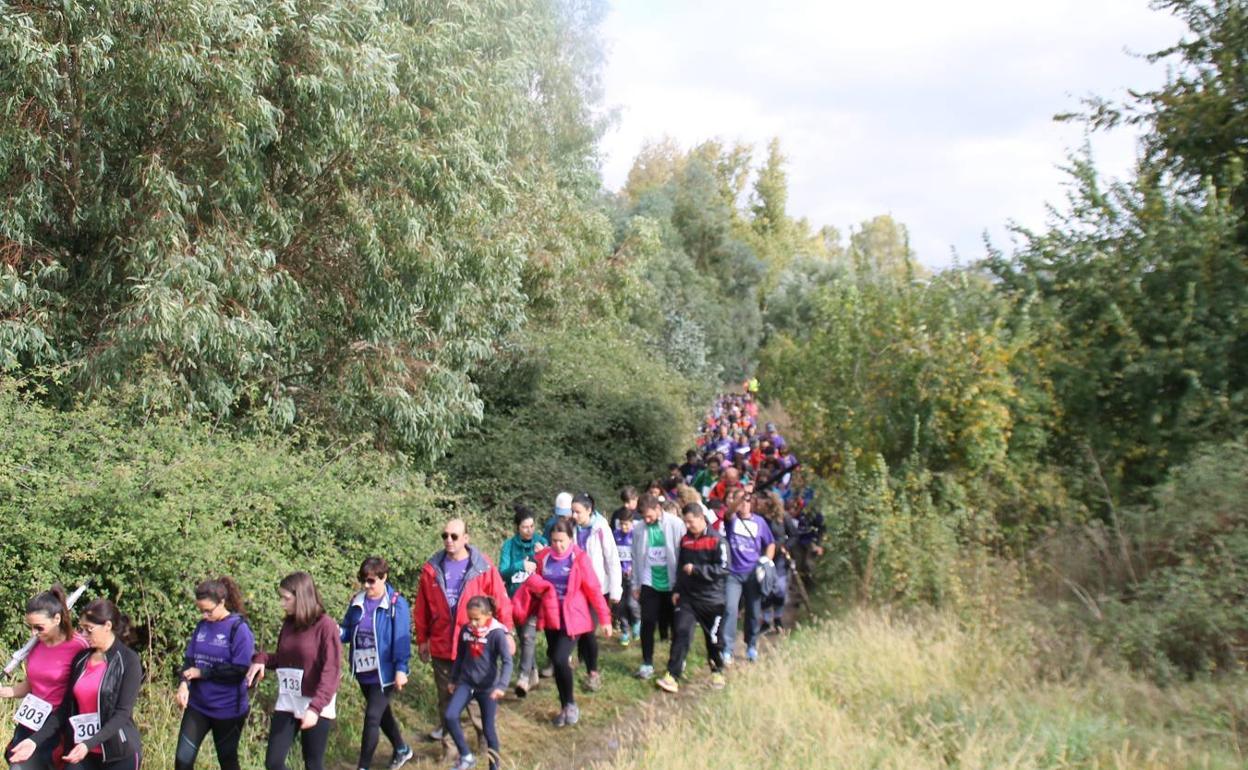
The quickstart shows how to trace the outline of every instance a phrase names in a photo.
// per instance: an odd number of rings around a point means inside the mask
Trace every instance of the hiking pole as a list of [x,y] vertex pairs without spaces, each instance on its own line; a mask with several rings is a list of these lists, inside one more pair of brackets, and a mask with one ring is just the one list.
[[[37,642],[37,634],[32,633],[28,641],[12,655],[8,663],[4,666],[2,679],[10,678],[16,670],[26,659]],[[84,583],[71,594],[67,598],[66,602],[67,608],[71,609],[88,587],[89,581]]]
[[785,469],[781,469],[778,473],[774,474],[765,481],[760,484],[755,484],[755,491],[760,492],[764,491],[780,480],[786,475],[791,473],[802,465],[798,462],[789,468]]

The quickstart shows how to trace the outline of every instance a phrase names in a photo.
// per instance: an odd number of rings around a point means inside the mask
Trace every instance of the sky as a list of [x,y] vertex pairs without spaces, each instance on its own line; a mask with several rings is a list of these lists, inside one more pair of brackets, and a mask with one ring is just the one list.
[[778,137],[788,161],[789,214],[848,232],[849,227],[879,214],[889,214],[907,226],[919,261],[934,268],[981,258],[985,231],[996,246],[1011,250],[1010,222],[1037,229],[1046,223],[1046,205],[1065,201],[1063,163],[1088,140],[1098,165],[1107,175],[1124,176],[1135,158],[1137,136],[1127,129],[1088,137],[1083,125],[1054,122],[1053,115],[1078,109],[1084,96],[1126,97],[1126,88],[1148,89],[1164,82],[1164,65],[1151,65],[1138,56],[1167,46],[1181,38],[1184,27],[1170,15],[1148,9],[1147,0],[948,0],[941,2],[842,0],[615,0],[602,30],[609,55],[604,77],[606,107],[618,110],[618,119],[602,141],[604,182],[618,190],[644,141],[670,137],[686,148],[711,138],[753,144],[759,162],[771,137]]

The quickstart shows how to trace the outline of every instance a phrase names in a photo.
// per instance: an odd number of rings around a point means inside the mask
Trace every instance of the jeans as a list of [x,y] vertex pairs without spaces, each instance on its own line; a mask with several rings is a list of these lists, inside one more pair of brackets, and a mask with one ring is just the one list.
[[217,719],[209,717],[191,706],[184,710],[175,752],[174,765],[176,770],[190,770],[194,767],[200,747],[207,734],[211,732],[220,770],[239,770],[238,748],[244,726],[247,720],[247,714],[230,719]]
[[405,746],[400,727],[395,718],[390,704],[391,696],[394,689],[393,685],[384,688],[378,683],[361,683],[360,687],[366,701],[358,768],[365,770],[370,768],[380,737],[380,733],[384,733],[396,752]]
[[730,573],[727,579],[725,612],[723,632],[723,650],[725,654],[733,655],[736,633],[736,625],[741,601],[744,596],[745,608],[744,628],[746,647],[755,646],[759,631],[761,610],[761,589],[753,569],[743,576]]
[[[438,711],[440,719],[445,714],[452,696],[449,691],[453,661],[433,657],[432,662],[435,686],[438,700]],[[476,735],[479,739],[483,732],[483,725],[480,711],[475,702],[469,701],[467,710]],[[451,756],[451,749],[453,745],[450,733],[443,735],[442,741],[444,756],[448,760]]]
[[535,613],[525,622],[520,630],[519,668],[517,680],[521,682],[527,681],[532,675],[536,666],[537,618]]
[[286,770],[286,760],[297,734],[300,741],[304,763],[306,770],[324,770],[324,759],[330,731],[335,721],[321,717],[313,728],[306,730],[300,730],[301,719],[290,712],[279,711],[272,714],[270,724],[270,732],[265,759],[265,770]]
[[501,750],[496,727],[496,718],[498,703],[490,697],[493,688],[474,690],[472,686],[467,684],[458,684],[450,699],[443,715],[445,726],[452,738],[461,757],[471,753],[460,722],[461,715],[471,701],[475,702],[480,710],[483,730],[487,746],[491,753],[490,766],[496,767],[495,758]]

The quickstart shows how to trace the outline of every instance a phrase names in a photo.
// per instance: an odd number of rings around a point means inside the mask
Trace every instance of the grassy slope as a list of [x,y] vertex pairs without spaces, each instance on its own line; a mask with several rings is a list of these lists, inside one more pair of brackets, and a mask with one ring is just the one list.
[[1038,675],[1023,635],[972,634],[948,618],[930,616],[910,621],[893,620],[877,611],[863,610],[807,628],[756,667],[738,671],[727,691],[711,694],[676,719],[654,724],[647,741],[617,758],[613,768],[842,768],[1123,768],[1242,768],[1248,699],[1243,680],[1190,684],[1162,690],[1129,675],[1104,670],[1079,683],[1046,681]]

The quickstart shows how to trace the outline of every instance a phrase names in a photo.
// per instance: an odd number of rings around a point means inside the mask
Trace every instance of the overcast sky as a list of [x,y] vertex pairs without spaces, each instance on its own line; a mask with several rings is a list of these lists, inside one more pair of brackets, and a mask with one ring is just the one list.
[[[952,247],[964,262],[983,257],[982,234],[986,229],[996,244],[1009,247],[1005,224],[1043,225],[1046,203],[1064,200],[1062,162],[1085,139],[1082,126],[1053,123],[1052,115],[1077,108],[1084,95],[1124,96],[1126,88],[1150,88],[1164,81],[1164,70],[1129,54],[1162,49],[1182,36],[1182,26],[1169,15],[1148,9],[1146,0],[971,0],[870,2],[830,0],[615,0],[604,29],[610,52],[605,78],[607,104],[619,109],[619,120],[603,141],[605,182],[618,190],[644,140],[670,136],[686,148],[709,138],[753,143],[761,160],[769,137],[778,136],[788,160],[790,214],[842,229],[884,212],[907,224],[919,260],[934,267],[950,264]],[[1093,150],[1103,170],[1122,175],[1135,155],[1134,135],[1093,136]]]

